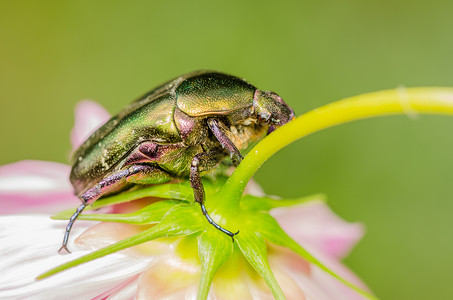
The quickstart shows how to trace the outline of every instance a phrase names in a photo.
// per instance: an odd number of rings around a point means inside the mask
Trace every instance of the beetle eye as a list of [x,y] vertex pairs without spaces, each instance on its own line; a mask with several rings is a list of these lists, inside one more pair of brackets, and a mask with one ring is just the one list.
[[280,119],[271,118],[270,120],[272,124],[279,125],[280,125]]

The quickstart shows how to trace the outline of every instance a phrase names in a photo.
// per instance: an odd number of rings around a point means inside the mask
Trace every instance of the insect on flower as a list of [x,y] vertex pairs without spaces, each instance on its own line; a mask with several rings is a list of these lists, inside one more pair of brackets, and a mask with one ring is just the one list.
[[75,220],[87,206],[103,196],[130,188],[132,185],[155,184],[167,182],[175,178],[189,177],[195,201],[199,203],[202,211],[210,224],[233,238],[238,232],[234,233],[220,226],[211,219],[204,205],[205,195],[200,173],[213,169],[229,155],[236,167],[243,158],[241,151],[245,151],[251,143],[257,142],[276,127],[283,125],[295,118],[294,111],[276,94],[269,91],[261,91],[245,81],[233,76],[213,71],[197,71],[179,77],[157,87],[129,105],[92,134],[73,154],[70,178],[75,194],[81,199],[82,203],[71,217],[67,226],[60,252],[69,252],[67,245],[70,232]]

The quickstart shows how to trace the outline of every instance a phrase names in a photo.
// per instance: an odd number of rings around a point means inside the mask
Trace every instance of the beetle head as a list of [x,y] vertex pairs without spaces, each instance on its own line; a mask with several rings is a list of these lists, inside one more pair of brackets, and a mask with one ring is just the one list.
[[275,93],[270,91],[266,91],[256,90],[254,95],[253,104],[253,108],[255,116],[260,124],[266,124],[270,125],[269,132],[273,131],[274,127],[283,125],[295,118],[294,112],[282,99],[282,98]]

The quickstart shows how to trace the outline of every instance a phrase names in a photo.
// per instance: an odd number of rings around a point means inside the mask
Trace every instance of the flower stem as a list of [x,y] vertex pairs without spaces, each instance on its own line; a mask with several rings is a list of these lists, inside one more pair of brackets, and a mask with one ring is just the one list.
[[364,94],[340,100],[305,113],[272,133],[255,146],[246,156],[227,181],[220,192],[223,200],[216,206],[220,211],[225,210],[236,211],[246,184],[265,161],[278,151],[289,144],[301,138],[321,130],[337,125],[361,119],[394,114],[404,114],[411,116],[418,114],[438,114],[453,115],[453,88],[423,87],[419,88],[401,88]]

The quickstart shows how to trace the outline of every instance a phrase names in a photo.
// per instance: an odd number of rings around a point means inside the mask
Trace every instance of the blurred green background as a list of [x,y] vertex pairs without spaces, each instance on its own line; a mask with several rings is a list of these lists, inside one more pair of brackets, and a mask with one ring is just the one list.
[[[341,98],[366,92],[403,86],[453,86],[453,1],[371,1],[339,1],[74,1],[2,1],[0,16],[1,165],[27,158],[68,163],[69,133],[73,123],[73,107],[81,99],[95,99],[113,113],[154,86],[183,73],[199,69],[216,69],[243,77],[258,87],[277,91],[298,114]],[[443,299],[453,293],[451,270],[453,266],[453,207],[451,182],[453,178],[453,118],[424,116],[414,119],[401,116],[367,120],[330,129],[299,141],[280,152],[263,166],[255,177],[269,194],[291,197],[320,192],[326,193],[333,210],[347,220],[364,222],[368,233],[345,261],[382,299]]]

